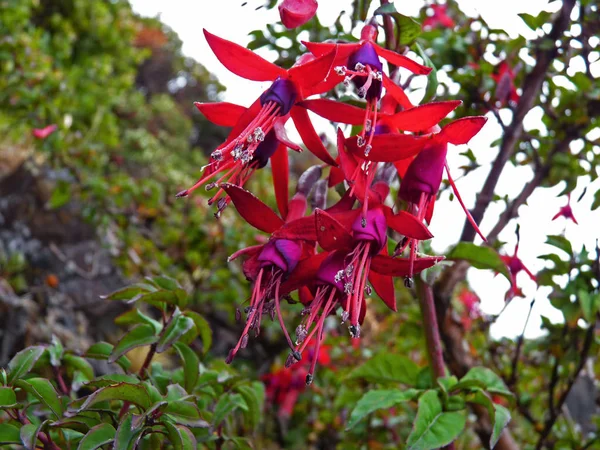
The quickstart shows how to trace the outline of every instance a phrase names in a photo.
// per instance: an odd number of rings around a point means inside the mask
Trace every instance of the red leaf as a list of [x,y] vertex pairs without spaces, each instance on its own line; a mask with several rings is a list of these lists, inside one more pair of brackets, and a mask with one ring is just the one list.
[[285,220],[288,214],[288,198],[289,182],[288,178],[289,174],[289,169],[287,149],[284,145],[280,144],[275,152],[270,158],[275,195],[278,208],[282,218]]
[[405,109],[409,109],[414,106],[402,88],[395,83],[383,72],[383,85],[388,93]]
[[354,125],[362,125],[364,122],[366,112],[364,109],[351,105],[326,99],[315,99],[311,100],[305,100],[298,105],[308,109],[320,116],[331,121]]
[[324,252],[305,259],[301,260],[285,282],[282,283],[280,291],[282,295],[286,294],[309,284],[313,282],[316,278],[317,273],[323,260],[328,256],[328,252]]
[[301,239],[311,241],[316,241],[317,237],[315,225],[315,218],[312,216],[303,217],[286,223],[279,229],[273,232],[272,238],[291,239]]
[[326,163],[333,166],[337,166],[335,161],[328,152],[314,128],[310,120],[306,109],[294,106],[291,110],[291,116],[298,131],[304,143],[310,152]]
[[374,47],[378,55],[385,59],[392,64],[401,67],[405,68],[416,74],[422,75],[426,75],[430,73],[432,69],[431,67],[424,66],[409,58],[392,51],[383,48],[378,45],[374,44]]
[[445,126],[435,138],[436,139],[440,139],[455,145],[467,144],[470,140],[473,137],[478,133],[487,121],[487,117],[483,116],[471,116],[458,119]]
[[381,275],[371,269],[368,276],[368,279],[377,294],[392,311],[397,311],[397,308],[395,294],[393,280],[390,276]]
[[287,72],[283,69],[274,64],[267,61],[250,50],[224,39],[210,33],[206,30],[203,30],[207,41],[212,50],[221,63],[230,71],[244,78],[255,81],[267,81],[274,80],[280,76],[286,76]]
[[353,244],[353,239],[351,233],[339,222],[325,211],[317,209],[315,211],[315,223],[317,234],[317,239],[320,246],[327,251],[331,251],[349,247]]
[[435,102],[426,104],[402,111],[393,115],[389,120],[395,127],[405,131],[414,132],[424,131],[436,125],[452,111],[458,107],[462,103],[459,99],[455,101]]
[[431,239],[433,236],[427,227],[414,216],[404,211],[400,211],[399,213],[394,215],[391,209],[386,209],[386,220],[389,227],[404,236],[416,239],[421,241]]
[[231,103],[225,102],[205,103],[195,102],[194,104],[201,113],[211,122],[219,126],[234,127],[243,114],[245,113],[247,108]]
[[219,186],[225,190],[232,200],[236,208],[240,214],[249,224],[258,229],[267,233],[272,233],[282,227],[284,223],[282,219],[277,216],[271,209],[251,193],[236,185],[226,183]]
[[357,147],[357,136],[346,139],[346,145],[348,150],[363,159],[378,162],[393,162],[414,156],[422,149],[427,141],[427,139],[411,135],[390,133],[386,134],[375,135],[372,140],[372,148],[368,156],[364,156],[365,147]]
[[[376,272],[382,275],[395,276],[399,277],[408,275],[410,262],[408,258],[394,258],[382,255],[376,255],[371,262],[371,270]],[[420,257],[415,259],[414,264],[414,272],[415,274],[434,265],[445,258],[441,256],[427,256],[425,257]]]
[[289,78],[299,87],[303,98],[307,97],[309,93],[308,91],[326,80],[331,70],[338,51],[335,46],[330,52],[320,57],[317,57],[309,62],[297,65],[289,69],[288,74]]

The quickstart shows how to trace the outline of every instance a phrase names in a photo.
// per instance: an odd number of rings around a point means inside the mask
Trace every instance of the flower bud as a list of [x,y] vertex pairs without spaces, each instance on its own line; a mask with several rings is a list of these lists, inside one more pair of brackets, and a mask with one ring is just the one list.
[[281,20],[285,27],[289,29],[296,28],[305,24],[315,15],[318,5],[316,0],[283,0],[278,8],[279,10]]

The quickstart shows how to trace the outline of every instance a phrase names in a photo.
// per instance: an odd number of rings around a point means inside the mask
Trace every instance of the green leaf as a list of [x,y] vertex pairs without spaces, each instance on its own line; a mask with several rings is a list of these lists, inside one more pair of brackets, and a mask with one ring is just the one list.
[[126,401],[136,405],[144,409],[151,407],[151,401],[146,388],[142,385],[127,383],[119,383],[117,384],[98,389],[97,391],[87,397],[82,405],[75,412],[80,412],[89,408],[99,402],[113,400],[117,400]]
[[0,423],[0,444],[22,444],[19,428],[13,425],[6,423]]
[[113,450],[131,450],[134,448],[137,438],[143,432],[143,428],[133,426],[133,413],[129,413],[121,420],[116,432],[114,440]]
[[54,415],[56,420],[58,420],[62,417],[64,410],[59,395],[50,381],[44,378],[30,378],[26,380],[18,380],[15,385],[21,388],[35,397],[47,407],[51,410]]
[[191,330],[182,337],[181,341],[189,344],[196,336],[198,332],[202,341],[203,347],[203,352],[206,356],[206,354],[212,345],[212,331],[209,324],[204,317],[197,313],[193,311],[187,311],[183,313],[187,317],[191,318],[194,322],[196,327],[196,331]]
[[379,409],[386,409],[400,403],[412,400],[418,395],[420,391],[416,389],[409,389],[402,391],[395,389],[389,390],[372,390],[368,392],[356,403],[346,427],[347,430],[354,427],[357,423],[369,414]]
[[191,431],[187,427],[179,425],[175,425],[168,421],[164,421],[165,429],[166,427],[169,439],[175,450],[182,450],[197,449],[197,442],[195,437]]
[[101,297],[102,299],[120,301],[128,301],[132,300],[141,295],[144,290],[140,286],[136,285],[132,285],[123,288]]
[[61,363],[64,353],[64,348],[59,338],[52,334],[52,345],[48,347],[48,351],[50,358],[50,362],[53,367],[60,367]]
[[90,429],[88,433],[83,437],[76,450],[95,450],[106,444],[111,443],[115,439],[116,431],[114,427],[107,423],[102,423]]
[[0,387],[0,409],[13,408],[17,407],[17,402],[16,395],[14,391],[11,387]]
[[8,364],[8,379],[7,377],[8,384],[11,384],[29,372],[44,352],[45,348],[41,346],[34,346],[26,348],[15,355]]
[[588,292],[584,290],[578,290],[578,299],[580,304],[583,317],[588,323],[592,323],[595,319],[597,313],[600,306],[600,295],[598,294],[593,295]]
[[373,15],[389,15],[394,20],[395,24],[396,48],[400,46],[408,46],[412,44],[421,33],[422,29],[420,23],[410,17],[398,13],[393,4],[389,3],[379,7],[374,11]]
[[71,198],[72,187],[70,183],[63,181],[59,181],[54,189],[50,198],[48,202],[48,207],[51,209],[55,209],[59,208],[69,202]]
[[118,316],[115,320],[115,324],[122,326],[145,324],[153,326],[156,334],[160,333],[163,327],[161,323],[144,314],[139,310],[139,309],[135,308]]
[[67,353],[63,357],[63,366],[67,369],[67,373],[74,374],[75,372],[79,372],[83,375],[82,379],[85,381],[91,381],[94,377],[94,370],[91,364],[86,360],[82,357]]
[[154,344],[159,340],[155,333],[154,327],[150,325],[139,325],[124,335],[114,348],[108,360],[110,362],[114,362],[123,355],[134,348],[142,346]]
[[546,243],[564,251],[570,256],[573,256],[573,250],[570,241],[563,236],[557,235],[548,235]]
[[200,412],[197,406],[189,401],[181,400],[177,400],[173,401],[169,401],[164,412],[170,415],[176,423],[196,427],[208,428],[211,424],[202,419]]
[[157,353],[162,353],[171,347],[182,335],[196,327],[192,319],[181,314],[181,312],[177,306],[174,312],[170,321],[159,337],[158,344],[156,349]]
[[415,385],[419,371],[418,367],[413,361],[406,357],[387,352],[383,352],[376,355],[366,362],[349,373],[348,378],[353,379],[360,378],[369,382],[388,383],[401,383],[409,385]]
[[174,347],[177,351],[183,363],[185,385],[185,389],[189,392],[192,392],[197,382],[199,375],[199,366],[200,362],[198,357],[195,352],[186,345],[180,342],[174,344]]
[[461,379],[461,383],[470,380],[477,380],[483,383],[488,392],[510,397],[514,396],[507,387],[502,379],[494,372],[490,369],[482,367],[475,367],[470,369],[468,373]]
[[511,282],[510,274],[507,267],[502,260],[496,251],[490,247],[482,246],[467,242],[461,242],[453,248],[447,256],[447,259],[454,260],[466,260],[474,267],[480,269],[490,269],[502,274]]
[[[92,359],[108,360],[113,351],[114,347],[113,345],[103,341],[101,341],[90,346],[85,355],[85,357]],[[116,362],[124,371],[128,371],[131,366],[131,362],[125,357],[119,357]]]
[[511,420],[511,416],[509,410],[502,406],[498,404],[494,404],[495,414],[493,420],[494,420],[493,431],[492,435],[490,439],[490,448],[493,449],[498,441],[500,437],[502,432],[506,427]]
[[232,412],[237,409],[241,409],[247,411],[248,408],[243,398],[240,394],[234,394],[232,395],[226,391],[219,399],[215,407],[212,426],[215,427],[219,426],[224,419]]
[[428,76],[428,81],[424,98],[423,102],[432,100],[436,98],[437,92],[438,82],[437,73],[437,69],[429,57],[421,46],[420,46],[418,42],[415,45],[417,49],[417,53],[420,55],[424,62],[424,65],[433,69]]
[[250,425],[254,430],[259,425],[263,417],[265,394],[265,388],[263,383],[259,382],[254,382],[249,385],[242,385],[237,387],[237,391],[241,394],[249,410],[245,414],[246,418],[250,424]]
[[420,398],[418,404],[418,411],[410,434],[407,441],[407,450],[431,450],[440,448],[453,442],[460,434],[464,428],[466,421],[465,415],[459,412],[443,412],[441,402],[438,397],[437,392],[431,390],[424,393]]

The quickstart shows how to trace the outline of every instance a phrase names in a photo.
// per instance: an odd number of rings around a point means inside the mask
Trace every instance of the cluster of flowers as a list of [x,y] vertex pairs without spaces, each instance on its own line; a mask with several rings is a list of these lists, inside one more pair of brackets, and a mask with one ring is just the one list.
[[[353,43],[304,43],[309,50],[288,71],[270,63],[247,49],[204,31],[207,41],[220,62],[233,73],[254,81],[272,81],[271,86],[248,108],[229,103],[195,104],[212,123],[233,128],[226,141],[213,151],[198,183],[177,195],[183,198],[202,185],[215,192],[208,202],[216,205],[217,218],[231,201],[241,216],[252,226],[270,235],[268,243],[238,250],[230,259],[243,258],[243,272],[253,286],[242,336],[227,358],[230,363],[239,350],[247,345],[250,333],[258,334],[263,316],[277,317],[290,348],[286,367],[301,360],[309,342],[314,342],[313,355],[319,355],[327,317],[339,311],[341,323],[347,323],[351,338],[359,338],[366,309],[365,298],[375,292],[391,310],[397,310],[393,277],[403,277],[405,286],[412,287],[414,275],[434,265],[444,257],[419,254],[419,242],[433,238],[426,225],[432,220],[435,201],[445,169],[451,186],[475,229],[479,231],[463,204],[448,170],[446,159],[448,144],[465,144],[483,127],[486,117],[464,117],[441,127],[437,124],[459,105],[460,100],[413,105],[403,90],[383,70],[382,59],[419,75],[427,75],[432,69],[376,44],[377,28],[369,24],[363,28],[360,41]],[[288,200],[288,148],[299,152],[302,148],[287,137],[284,126],[291,117],[305,146],[325,164],[311,167],[300,177],[294,196]],[[330,154],[310,122],[308,110],[334,122],[360,126],[357,135],[347,137],[338,129],[336,158]],[[270,160],[279,215],[243,187],[255,171],[266,166]],[[355,86],[366,104],[365,109],[323,98],[308,98],[330,91],[340,83]],[[295,291],[303,307],[293,340],[283,320],[281,305]],[[386,204],[396,173],[401,180],[398,198],[407,206],[404,211],[396,211]],[[331,207],[326,204],[327,189],[346,182],[347,189],[341,199]],[[314,356],[308,367],[304,382],[311,384],[318,358]],[[401,235],[397,244],[388,246],[389,230]],[[313,205],[312,213],[307,215],[309,195]]]

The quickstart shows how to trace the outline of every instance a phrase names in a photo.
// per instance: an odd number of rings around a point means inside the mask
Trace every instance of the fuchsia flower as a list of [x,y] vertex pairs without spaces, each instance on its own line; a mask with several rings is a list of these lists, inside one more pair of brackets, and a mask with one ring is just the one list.
[[[300,147],[289,140],[285,133],[284,125],[291,116],[303,141],[311,152],[326,163],[332,165],[336,164],[325,148],[309,120],[306,110],[295,105],[310,95],[328,91],[332,86],[328,76],[336,55],[336,49],[318,58],[306,54],[288,71],[265,60],[251,51],[234,43],[218,37],[204,30],[207,41],[220,62],[233,73],[254,81],[273,81],[272,85],[248,109],[231,103],[196,103],[197,108],[210,120],[218,125],[234,126],[227,140],[211,154],[212,162],[203,168],[203,175],[194,186],[178,193],[176,197],[184,197],[211,179],[221,175],[216,181],[207,184],[206,189],[212,189],[225,182],[241,186],[250,178],[254,171],[264,167],[271,158],[276,196],[281,213],[285,216],[287,212],[288,165],[286,147],[301,151]],[[229,198],[220,198],[223,190],[219,189],[209,201],[209,205],[217,201],[217,217],[229,202]]]
[[445,4],[441,5],[435,4],[430,6],[433,13],[424,20],[423,24],[423,28],[427,28],[431,29],[440,26],[446,28],[452,28],[456,25],[454,21],[447,13],[447,5]]
[[513,256],[505,255],[499,255],[509,270],[511,277],[511,286],[509,290],[506,294],[505,299],[507,301],[511,300],[514,296],[524,297],[522,290],[518,285],[516,277],[522,270],[535,282],[537,282],[537,278],[524,264],[518,256],[520,236],[518,229],[517,232],[517,242]]
[[53,133],[59,128],[56,124],[52,124],[40,129],[37,128],[32,130],[32,134],[36,139],[40,139],[41,140],[45,139]]
[[300,27],[309,21],[315,14],[317,10],[318,4],[316,0],[283,0],[278,8],[281,20],[285,27],[289,29]]
[[506,105],[509,103],[518,103],[520,96],[517,91],[514,81],[516,77],[516,73],[506,61],[502,61],[495,67],[494,72],[491,76],[496,83],[495,98],[502,105]]
[[[337,51],[335,72],[340,77],[344,76],[344,83],[349,86],[351,82],[357,87],[359,96],[366,99],[367,103],[362,120],[363,128],[358,138],[358,145],[365,148],[367,154],[372,145],[372,141],[378,121],[378,111],[377,104],[381,96],[383,86],[395,85],[395,91],[403,91],[400,87],[396,86],[383,71],[383,67],[380,57],[397,66],[405,68],[416,74],[423,75],[429,74],[432,69],[416,62],[407,57],[381,47],[376,43],[377,29],[374,25],[365,25],[361,32],[361,40],[357,43],[319,43],[303,42],[312,54],[319,57],[329,53],[335,48]],[[403,92],[400,95],[405,107],[410,103]]]
[[567,204],[559,209],[558,213],[551,220],[555,220],[561,216],[571,220],[576,224],[578,224],[578,223],[573,213],[571,206],[571,193],[567,193]]
[[463,306],[464,307],[463,312],[461,315],[461,321],[463,325],[466,330],[470,330],[472,325],[473,320],[477,319],[481,317],[481,311],[479,307],[481,299],[475,293],[464,286],[461,290],[458,295],[458,299]]

